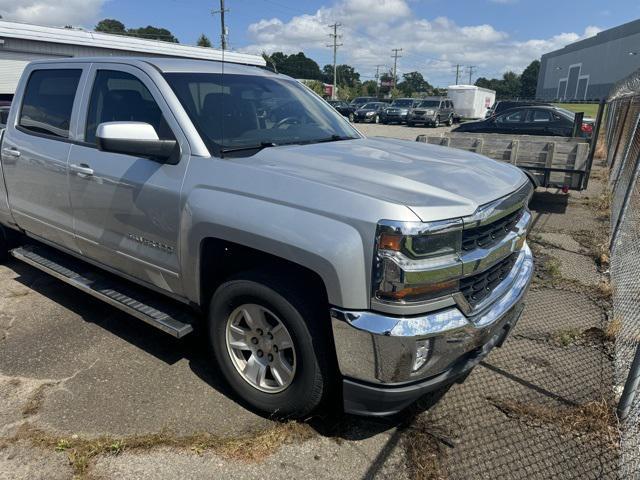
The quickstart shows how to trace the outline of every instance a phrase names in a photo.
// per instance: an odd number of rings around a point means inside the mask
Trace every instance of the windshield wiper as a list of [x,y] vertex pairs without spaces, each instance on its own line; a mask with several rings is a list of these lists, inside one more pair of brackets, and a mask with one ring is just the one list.
[[256,145],[247,146],[230,148],[222,149],[221,152],[223,154],[238,152],[242,151],[255,150],[259,151],[265,148],[278,146],[278,144],[271,142],[260,142],[260,144]]
[[342,136],[335,134],[327,138],[315,139],[299,141],[287,143],[282,143],[279,145],[305,145],[309,144],[322,143],[347,140],[356,139],[357,137],[346,136]]

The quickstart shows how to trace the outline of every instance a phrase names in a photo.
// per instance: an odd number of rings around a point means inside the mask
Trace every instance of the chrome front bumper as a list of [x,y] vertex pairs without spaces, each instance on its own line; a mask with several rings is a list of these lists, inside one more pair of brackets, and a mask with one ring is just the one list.
[[[521,311],[521,303],[532,278],[534,268],[532,253],[525,242],[509,277],[504,280],[489,303],[485,303],[468,317],[456,306],[431,313],[407,317],[392,316],[370,311],[353,311],[331,308],[332,326],[339,367],[344,378],[379,387],[401,387],[439,376],[451,369],[470,352],[493,347],[497,333],[514,323],[513,316]],[[429,339],[429,356],[425,364],[416,371],[412,371],[416,354],[417,340]]]

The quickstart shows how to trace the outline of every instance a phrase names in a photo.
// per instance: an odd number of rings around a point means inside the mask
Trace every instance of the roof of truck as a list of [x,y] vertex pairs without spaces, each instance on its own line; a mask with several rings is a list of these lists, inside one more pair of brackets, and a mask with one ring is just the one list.
[[80,57],[37,60],[32,64],[71,63],[116,63],[132,65],[140,65],[140,63],[151,65],[157,69],[164,73],[221,73],[238,74],[272,76],[279,75],[263,67],[226,62],[209,60],[201,60],[181,58],[163,57],[125,56],[121,57],[113,56],[103,57]]
[[243,64],[266,65],[263,56],[212,48],[187,45],[150,39],[145,39],[127,35],[122,35],[86,30],[78,28],[60,28],[12,21],[0,20],[0,37],[31,41],[46,42],[52,44],[61,44],[101,49],[114,51],[135,52],[143,56],[152,54],[176,57],[209,60],[220,60],[224,57],[226,61]]

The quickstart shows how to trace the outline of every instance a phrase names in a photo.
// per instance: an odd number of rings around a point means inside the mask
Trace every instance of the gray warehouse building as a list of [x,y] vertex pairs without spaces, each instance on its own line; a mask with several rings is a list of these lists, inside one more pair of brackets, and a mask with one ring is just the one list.
[[[221,60],[224,53],[220,50],[172,43],[96,32],[77,29],[57,28],[0,20],[0,99],[12,96],[24,68],[30,61],[49,58],[116,56],[157,56],[180,57],[208,60]],[[266,61],[260,56],[225,51],[224,60],[231,62],[264,66]]]
[[640,67],[640,19],[602,32],[594,36],[574,43],[555,51],[542,56],[540,73],[538,79],[536,98],[547,100],[589,100],[605,98],[614,84]]

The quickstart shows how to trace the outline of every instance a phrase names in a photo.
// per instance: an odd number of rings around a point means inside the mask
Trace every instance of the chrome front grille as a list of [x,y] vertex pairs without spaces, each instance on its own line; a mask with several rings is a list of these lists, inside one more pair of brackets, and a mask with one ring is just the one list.
[[478,248],[489,248],[502,240],[508,233],[514,229],[523,214],[524,209],[520,209],[489,224],[478,227],[467,229],[463,231],[462,240],[462,250],[466,252],[474,250]]
[[509,275],[517,260],[519,252],[515,252],[506,258],[490,268],[482,272],[460,280],[460,291],[472,308],[473,308],[492,293],[497,286]]

